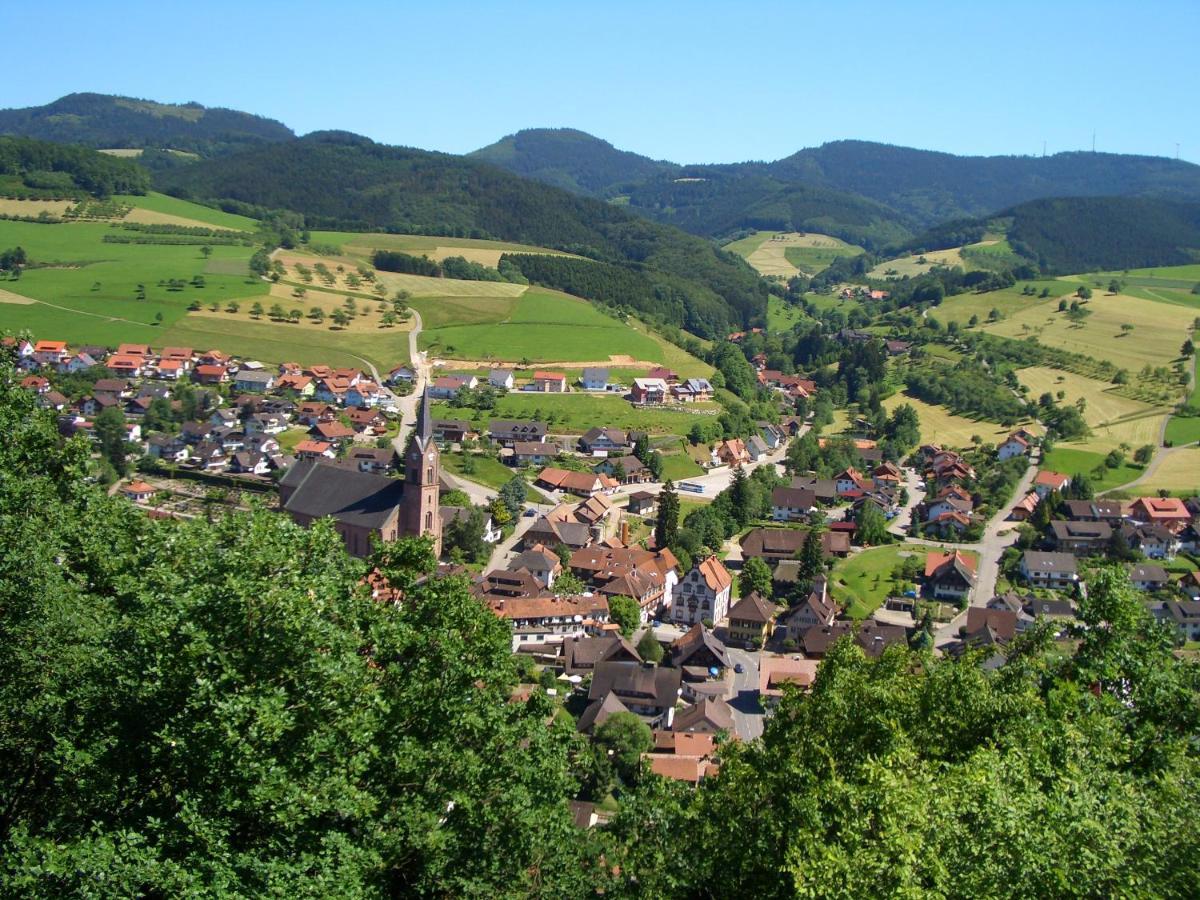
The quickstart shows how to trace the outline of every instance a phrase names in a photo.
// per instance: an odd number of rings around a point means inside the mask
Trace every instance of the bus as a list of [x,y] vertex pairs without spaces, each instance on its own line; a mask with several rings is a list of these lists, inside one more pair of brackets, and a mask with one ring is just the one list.
[[704,493],[704,486],[694,482],[680,482],[678,486],[680,490],[696,493]]

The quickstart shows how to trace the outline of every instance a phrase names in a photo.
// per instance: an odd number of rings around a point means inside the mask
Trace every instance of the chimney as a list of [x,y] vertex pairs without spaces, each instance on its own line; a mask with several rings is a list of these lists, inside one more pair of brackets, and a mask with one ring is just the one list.
[[620,541],[628,547],[629,541],[629,525],[626,519],[622,518],[620,526]]

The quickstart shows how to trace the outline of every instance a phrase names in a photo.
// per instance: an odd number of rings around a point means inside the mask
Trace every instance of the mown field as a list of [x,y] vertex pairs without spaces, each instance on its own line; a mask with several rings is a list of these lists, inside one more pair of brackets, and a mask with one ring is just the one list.
[[415,298],[410,302],[422,314],[424,329],[419,340],[421,348],[436,356],[454,359],[522,362],[554,361],[611,363],[629,365],[639,362],[661,363],[666,361],[660,343],[644,333],[606,315],[588,302],[560,293],[538,288],[529,288],[513,303],[482,300],[474,304],[457,303],[451,309],[437,300]]
[[[942,323],[958,322],[960,326],[967,326],[973,316],[981,326],[986,325],[990,314],[994,309],[1006,318],[1047,302],[1047,298],[1040,298],[1036,295],[1046,288],[1056,305],[1058,298],[1072,294],[1077,287],[1057,280],[1039,280],[1019,283],[1008,289],[981,293],[969,292],[945,298],[940,305],[930,311],[930,316]],[[1036,293],[1032,296],[1020,293],[1027,286],[1032,286]]]
[[1186,495],[1190,496],[1200,493],[1200,448],[1182,448],[1165,455],[1152,474],[1144,481],[1138,484],[1134,492],[1138,494],[1153,494],[1160,490],[1165,490],[1177,495]]
[[[187,316],[187,307],[194,300],[223,305],[232,299],[263,297],[269,285],[249,276],[246,266],[254,247],[213,244],[211,259],[203,257],[200,246],[104,243],[107,234],[132,234],[104,223],[38,224],[0,220],[0,248],[22,246],[33,263],[17,281],[0,281],[0,288],[34,303],[0,303],[0,329],[28,329],[38,338],[61,339],[77,343],[162,342],[164,331]],[[173,279],[186,283],[180,290],[170,290],[167,283]],[[204,287],[194,287],[191,283],[194,276],[203,276]],[[145,299],[138,300],[139,286],[144,287]]]
[[150,191],[146,196],[118,195],[113,198],[117,201],[133,206],[134,210],[125,220],[164,224],[185,224],[253,232],[258,230],[259,224],[256,220]]
[[[1041,459],[1040,468],[1072,475],[1082,474],[1088,475],[1095,490],[1105,491],[1117,488],[1138,478],[1143,472],[1143,467],[1127,463],[1115,468],[1104,467],[1105,454],[1069,445],[1057,445]],[[1092,477],[1093,472],[1099,472],[1100,478]]]
[[[982,326],[988,332],[1019,339],[1035,335],[1043,344],[1111,362],[1135,375],[1147,364],[1155,367],[1165,365],[1178,357],[1179,349],[1195,317],[1195,311],[1182,306],[1120,294],[1111,295],[1097,291],[1083,307],[1091,314],[1079,322],[1072,321],[1066,312],[1057,311],[1058,298],[1053,297],[1040,300],[1011,313],[1001,321]],[[1121,325],[1133,325],[1133,331],[1123,331]]]
[[[975,420],[952,413],[943,406],[931,404],[898,391],[883,401],[884,408],[889,411],[906,402],[915,409],[920,419],[921,443],[937,443],[949,448],[966,448],[972,445],[972,437],[977,436],[985,443],[999,443],[1013,430],[987,420]],[[839,409],[834,412],[834,420],[829,429],[830,433],[837,434],[848,430],[849,416],[846,410]]]
[[[1165,435],[1166,442],[1174,446],[1191,443],[1200,440],[1200,415],[1194,416],[1172,416],[1168,423]],[[1194,409],[1200,410],[1200,355],[1196,355],[1193,359],[1193,372],[1190,392],[1185,403]]]
[[838,257],[855,256],[863,253],[863,248],[832,236],[815,233],[761,231],[725,245],[725,249],[740,255],[763,275],[788,278],[801,273],[813,275],[825,269]]
[[650,433],[685,435],[696,420],[711,421],[711,416],[721,410],[718,404],[690,404],[682,409],[691,411],[675,412],[665,408],[636,408],[620,397],[579,393],[563,394],[544,394],[514,391],[500,398],[495,409],[485,414],[474,415],[474,410],[454,407],[447,403],[434,403],[434,413],[438,418],[471,419],[484,428],[491,418],[545,420],[553,433],[581,434],[594,426],[646,431]]
[[1044,393],[1065,394],[1058,402],[1072,405],[1082,398],[1085,402],[1083,416],[1093,433],[1087,440],[1070,444],[1079,448],[1106,453],[1124,443],[1134,448],[1147,444],[1158,445],[1163,422],[1169,412],[1169,407],[1147,403],[1116,394],[1112,384],[1063,371],[1042,367],[1031,367],[1018,371],[1017,376],[1021,383],[1030,387],[1030,397],[1035,400]]
[[975,244],[941,250],[929,251],[923,254],[915,254],[886,261],[879,264],[868,273],[873,278],[895,278],[914,277],[925,273],[936,266],[959,267],[967,271],[985,267],[976,263],[971,257],[975,254],[1007,259],[1013,255],[1011,249],[1005,240],[989,239]]
[[796,324],[809,319],[800,307],[786,303],[783,299],[771,294],[768,298],[767,321],[768,331],[772,333],[790,332]]

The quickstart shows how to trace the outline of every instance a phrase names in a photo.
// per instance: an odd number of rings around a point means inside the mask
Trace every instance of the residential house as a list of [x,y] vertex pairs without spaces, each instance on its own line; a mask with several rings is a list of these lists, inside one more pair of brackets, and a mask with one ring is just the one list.
[[672,605],[674,588],[678,582],[677,566],[678,562],[669,549],[650,551],[640,547],[593,545],[572,552],[568,566],[574,574],[607,596],[621,595],[633,598],[639,604],[643,623],[661,611],[669,611]]
[[541,515],[526,532],[523,538],[523,546],[527,548],[542,545],[556,547],[563,545],[575,551],[590,545],[595,538],[592,528],[587,524],[575,521],[557,521]]
[[794,522],[807,520],[808,516],[817,509],[816,496],[810,488],[777,487],[772,490],[771,499],[772,519],[776,521]]
[[[751,529],[741,540],[743,558],[758,557],[773,566],[782,561],[794,560],[806,541],[809,531],[798,529],[774,528],[760,528]],[[826,531],[820,534],[823,558],[843,557],[849,554],[851,547],[849,535],[844,532]]]
[[535,578],[548,589],[552,589],[555,579],[563,572],[560,557],[542,544],[536,544],[517,555],[507,566],[507,570],[513,572],[526,572]]
[[1041,499],[1053,491],[1064,492],[1071,482],[1070,476],[1062,473],[1046,470],[1040,470],[1033,482],[1033,489]]
[[312,427],[318,424],[333,421],[336,416],[336,409],[325,402],[310,401],[300,403],[297,408],[296,419],[298,424],[308,427]]
[[518,441],[513,444],[512,454],[508,458],[512,464],[519,467],[533,465],[542,466],[551,461],[561,452],[561,448],[556,444],[544,441]]
[[979,648],[994,647],[1006,644],[1012,641],[1018,630],[1018,613],[1009,609],[1001,609],[981,607],[970,607],[967,612],[967,620],[960,633],[962,640],[963,648]]
[[[193,378],[198,382],[202,384],[218,384],[225,383],[228,379],[228,372],[225,366],[217,364],[202,364],[196,366],[193,372]],[[112,360],[110,360],[110,368],[112,368],[111,364]]]
[[449,420],[435,419],[432,424],[432,431],[434,439],[441,444],[459,443],[475,435],[471,421],[465,420]]
[[652,368],[647,374],[647,378],[661,380],[666,383],[674,383],[680,380],[678,374],[666,367],[657,366]]
[[268,371],[241,368],[234,377],[233,385],[236,390],[259,392],[264,393],[273,389],[276,382],[275,375]]
[[606,391],[609,384],[609,369],[601,367],[585,367],[582,372],[580,379],[581,386],[586,391]]
[[282,374],[275,383],[275,389],[279,392],[293,392],[300,397],[311,397],[316,391],[316,381],[310,376],[298,373]]
[[188,463],[207,471],[222,471],[229,467],[230,461],[228,454],[221,444],[213,441],[204,440],[197,444],[192,450],[188,458]]
[[1077,555],[1087,555],[1104,552],[1112,539],[1113,527],[1108,521],[1098,521],[1053,520],[1050,524],[1050,536],[1055,549]]
[[760,658],[758,687],[760,702],[769,709],[775,708],[783,697],[785,687],[791,687],[805,693],[811,690],[820,664],[818,660],[802,658],[798,656],[783,656],[772,654],[765,654]]
[[40,366],[51,366],[56,367],[70,358],[68,344],[64,341],[39,340],[34,344],[32,353],[27,356]]
[[997,448],[997,457],[1001,462],[1015,457],[1028,455],[1030,447],[1029,441],[1020,435],[1015,433],[1008,436]]
[[677,734],[717,734],[723,732],[731,733],[734,729],[732,710],[723,698],[704,697],[695,704],[675,714],[672,730]]
[[711,401],[716,392],[712,385],[707,379],[695,378],[689,378],[669,388],[671,395],[680,402],[694,402]]
[[636,440],[635,434],[628,434],[623,430],[615,428],[602,427],[592,427],[579,438],[578,444],[580,452],[591,455],[607,455],[615,453],[623,454],[630,453]]
[[427,391],[430,399],[452,399],[461,389],[474,390],[478,385],[478,379],[472,375],[443,375],[433,380]]
[[91,355],[83,351],[78,351],[62,362],[58,363],[57,370],[63,374],[76,374],[88,371],[99,364],[97,360]]
[[786,442],[787,438],[786,430],[782,426],[767,422],[759,422],[758,425],[760,431],[760,435],[768,448],[772,450],[779,448]]
[[493,369],[489,371],[488,380],[488,384],[492,387],[505,390],[512,390],[515,384],[514,373],[512,369]]
[[687,632],[672,643],[668,652],[668,657],[671,667],[684,670],[684,681],[704,681],[733,666],[725,644],[716,637],[712,630],[697,621]]
[[305,440],[299,442],[294,449],[298,458],[302,460],[335,459],[337,455],[335,446],[331,443],[319,440]]
[[727,634],[729,643],[758,647],[762,646],[769,637],[775,620],[777,609],[776,605],[756,592],[752,592],[738,600],[728,612]]
[[523,597],[499,599],[489,604],[494,614],[510,623],[512,630],[512,651],[562,643],[569,638],[598,632],[609,619],[608,599],[602,596],[588,594],[578,596],[556,597]]
[[339,420],[329,422],[321,422],[315,425],[310,429],[310,433],[319,440],[336,444],[340,444],[353,439],[356,433],[352,427],[343,424]]
[[565,674],[585,676],[590,675],[599,662],[628,662],[641,665],[642,660],[634,646],[618,632],[610,632],[599,636],[587,637],[570,637],[562,643],[562,666]]
[[712,461],[714,466],[720,465],[737,466],[751,462],[750,454],[746,449],[744,441],[738,438],[723,440],[716,445],[712,453]]
[[144,357],[128,355],[112,355],[105,363],[106,368],[115,375],[127,378],[136,378],[141,376],[146,368],[146,361]]
[[1090,500],[1067,500],[1063,502],[1062,509],[1066,517],[1074,521],[1104,521],[1114,525],[1123,519],[1123,509],[1120,501],[1097,498]]
[[1182,544],[1181,537],[1165,525],[1155,523],[1137,524],[1127,522],[1122,524],[1119,529],[1120,537],[1130,549],[1138,551],[1150,559],[1173,560],[1180,550]]
[[763,459],[769,455],[770,449],[761,436],[755,434],[746,439],[745,445],[751,461],[756,462]]
[[148,503],[153,497],[156,491],[152,485],[140,480],[135,480],[121,487],[121,492],[122,496],[136,503],[143,504]]
[[827,505],[832,505],[839,501],[836,482],[832,479],[822,479],[806,476],[796,476],[791,480],[790,487],[794,489],[807,489],[812,491],[818,504]]
[[627,508],[629,512],[638,515],[645,516],[651,513],[654,507],[656,498],[653,494],[643,491],[639,491],[629,495]]
[[352,385],[344,394],[344,404],[351,408],[372,408],[378,406],[385,400],[385,396],[377,384],[368,380],[361,380],[356,384]]
[[417,374],[410,366],[404,365],[400,365],[389,371],[386,380],[388,384],[396,384],[400,382],[413,382]]
[[610,476],[621,484],[641,484],[653,481],[653,476],[649,468],[636,457],[630,455],[622,457],[609,457],[594,467],[594,471]]
[[531,384],[526,388],[535,392],[554,393],[565,393],[568,389],[568,382],[565,374],[561,372],[545,371],[534,371]]
[[576,472],[551,467],[547,467],[540,472],[536,479],[538,485],[548,490],[558,490],[580,496],[591,496],[598,493],[615,489],[619,484],[607,476],[594,473]]
[[1194,599],[1181,601],[1167,601],[1166,608],[1169,615],[1166,621],[1175,627],[1184,642],[1193,642],[1200,641],[1200,601]]
[[356,447],[351,449],[346,456],[346,460],[354,464],[359,471],[373,474],[386,475],[395,471],[396,455],[395,450],[391,448]]
[[230,467],[231,471],[242,474],[265,475],[269,473],[270,467],[267,457],[263,454],[255,451],[245,450],[232,454]]
[[609,694],[614,694],[628,710],[640,716],[653,726],[672,727],[675,707],[681,695],[681,671],[676,668],[657,666],[652,663],[644,663],[614,660],[598,662],[593,668],[588,697],[590,701],[604,700]]
[[814,579],[808,595],[804,600],[790,608],[779,617],[775,635],[781,640],[790,640],[798,642],[812,629],[832,626],[839,610],[828,591],[828,579],[822,575]]
[[517,441],[541,441],[545,439],[547,432],[547,425],[543,422],[520,420],[512,420],[492,419],[489,424],[489,438],[505,446],[511,446]]
[[387,419],[379,410],[368,406],[355,406],[351,405],[346,412],[346,418],[357,433],[374,434],[382,434],[386,431]]
[[1026,550],[1023,554],[1020,566],[1020,574],[1032,584],[1039,587],[1060,588],[1067,588],[1079,581],[1079,577],[1076,558],[1073,554],[1061,552],[1046,552]]
[[1036,492],[1030,491],[1019,501],[1014,505],[1010,513],[1010,518],[1014,521],[1027,521],[1032,517],[1040,503],[1040,498]]
[[904,627],[882,623],[872,619],[857,624],[851,621],[839,620],[829,625],[810,628],[803,636],[802,646],[806,656],[815,659],[823,658],[835,643],[844,637],[848,637],[856,643],[865,654],[877,659],[887,647],[895,645],[907,645],[907,633]]
[[1181,529],[1190,523],[1192,515],[1183,501],[1177,498],[1139,497],[1130,504],[1129,517],[1138,522],[1160,524],[1175,530]]
[[927,591],[936,599],[946,599],[959,600],[968,596],[976,583],[976,563],[974,559],[957,550],[948,553],[936,551],[927,554],[924,576],[924,583]]
[[1129,576],[1132,586],[1140,590],[1149,591],[1156,591],[1164,589],[1170,585],[1168,573],[1160,565],[1146,564],[1136,564],[1130,567]]
[[838,496],[843,497],[864,492],[870,489],[874,485],[863,474],[853,467],[849,467],[837,475],[834,479]]
[[721,620],[728,614],[732,588],[732,576],[716,556],[710,557],[693,565],[692,569],[681,578],[675,592],[671,615],[673,621],[679,624],[693,625],[707,620],[710,624]]
[[661,378],[646,377],[648,378],[634,378],[631,393],[631,401],[638,404],[660,404],[665,402],[669,390],[667,382]]

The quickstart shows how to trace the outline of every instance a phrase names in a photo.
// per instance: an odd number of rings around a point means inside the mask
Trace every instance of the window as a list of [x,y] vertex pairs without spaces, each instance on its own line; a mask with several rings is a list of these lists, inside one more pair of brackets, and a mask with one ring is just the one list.
[[426,477],[426,482],[431,484],[434,480],[434,471],[432,466],[427,468]]
[[427,511],[425,517],[425,531],[432,531],[432,512]]

